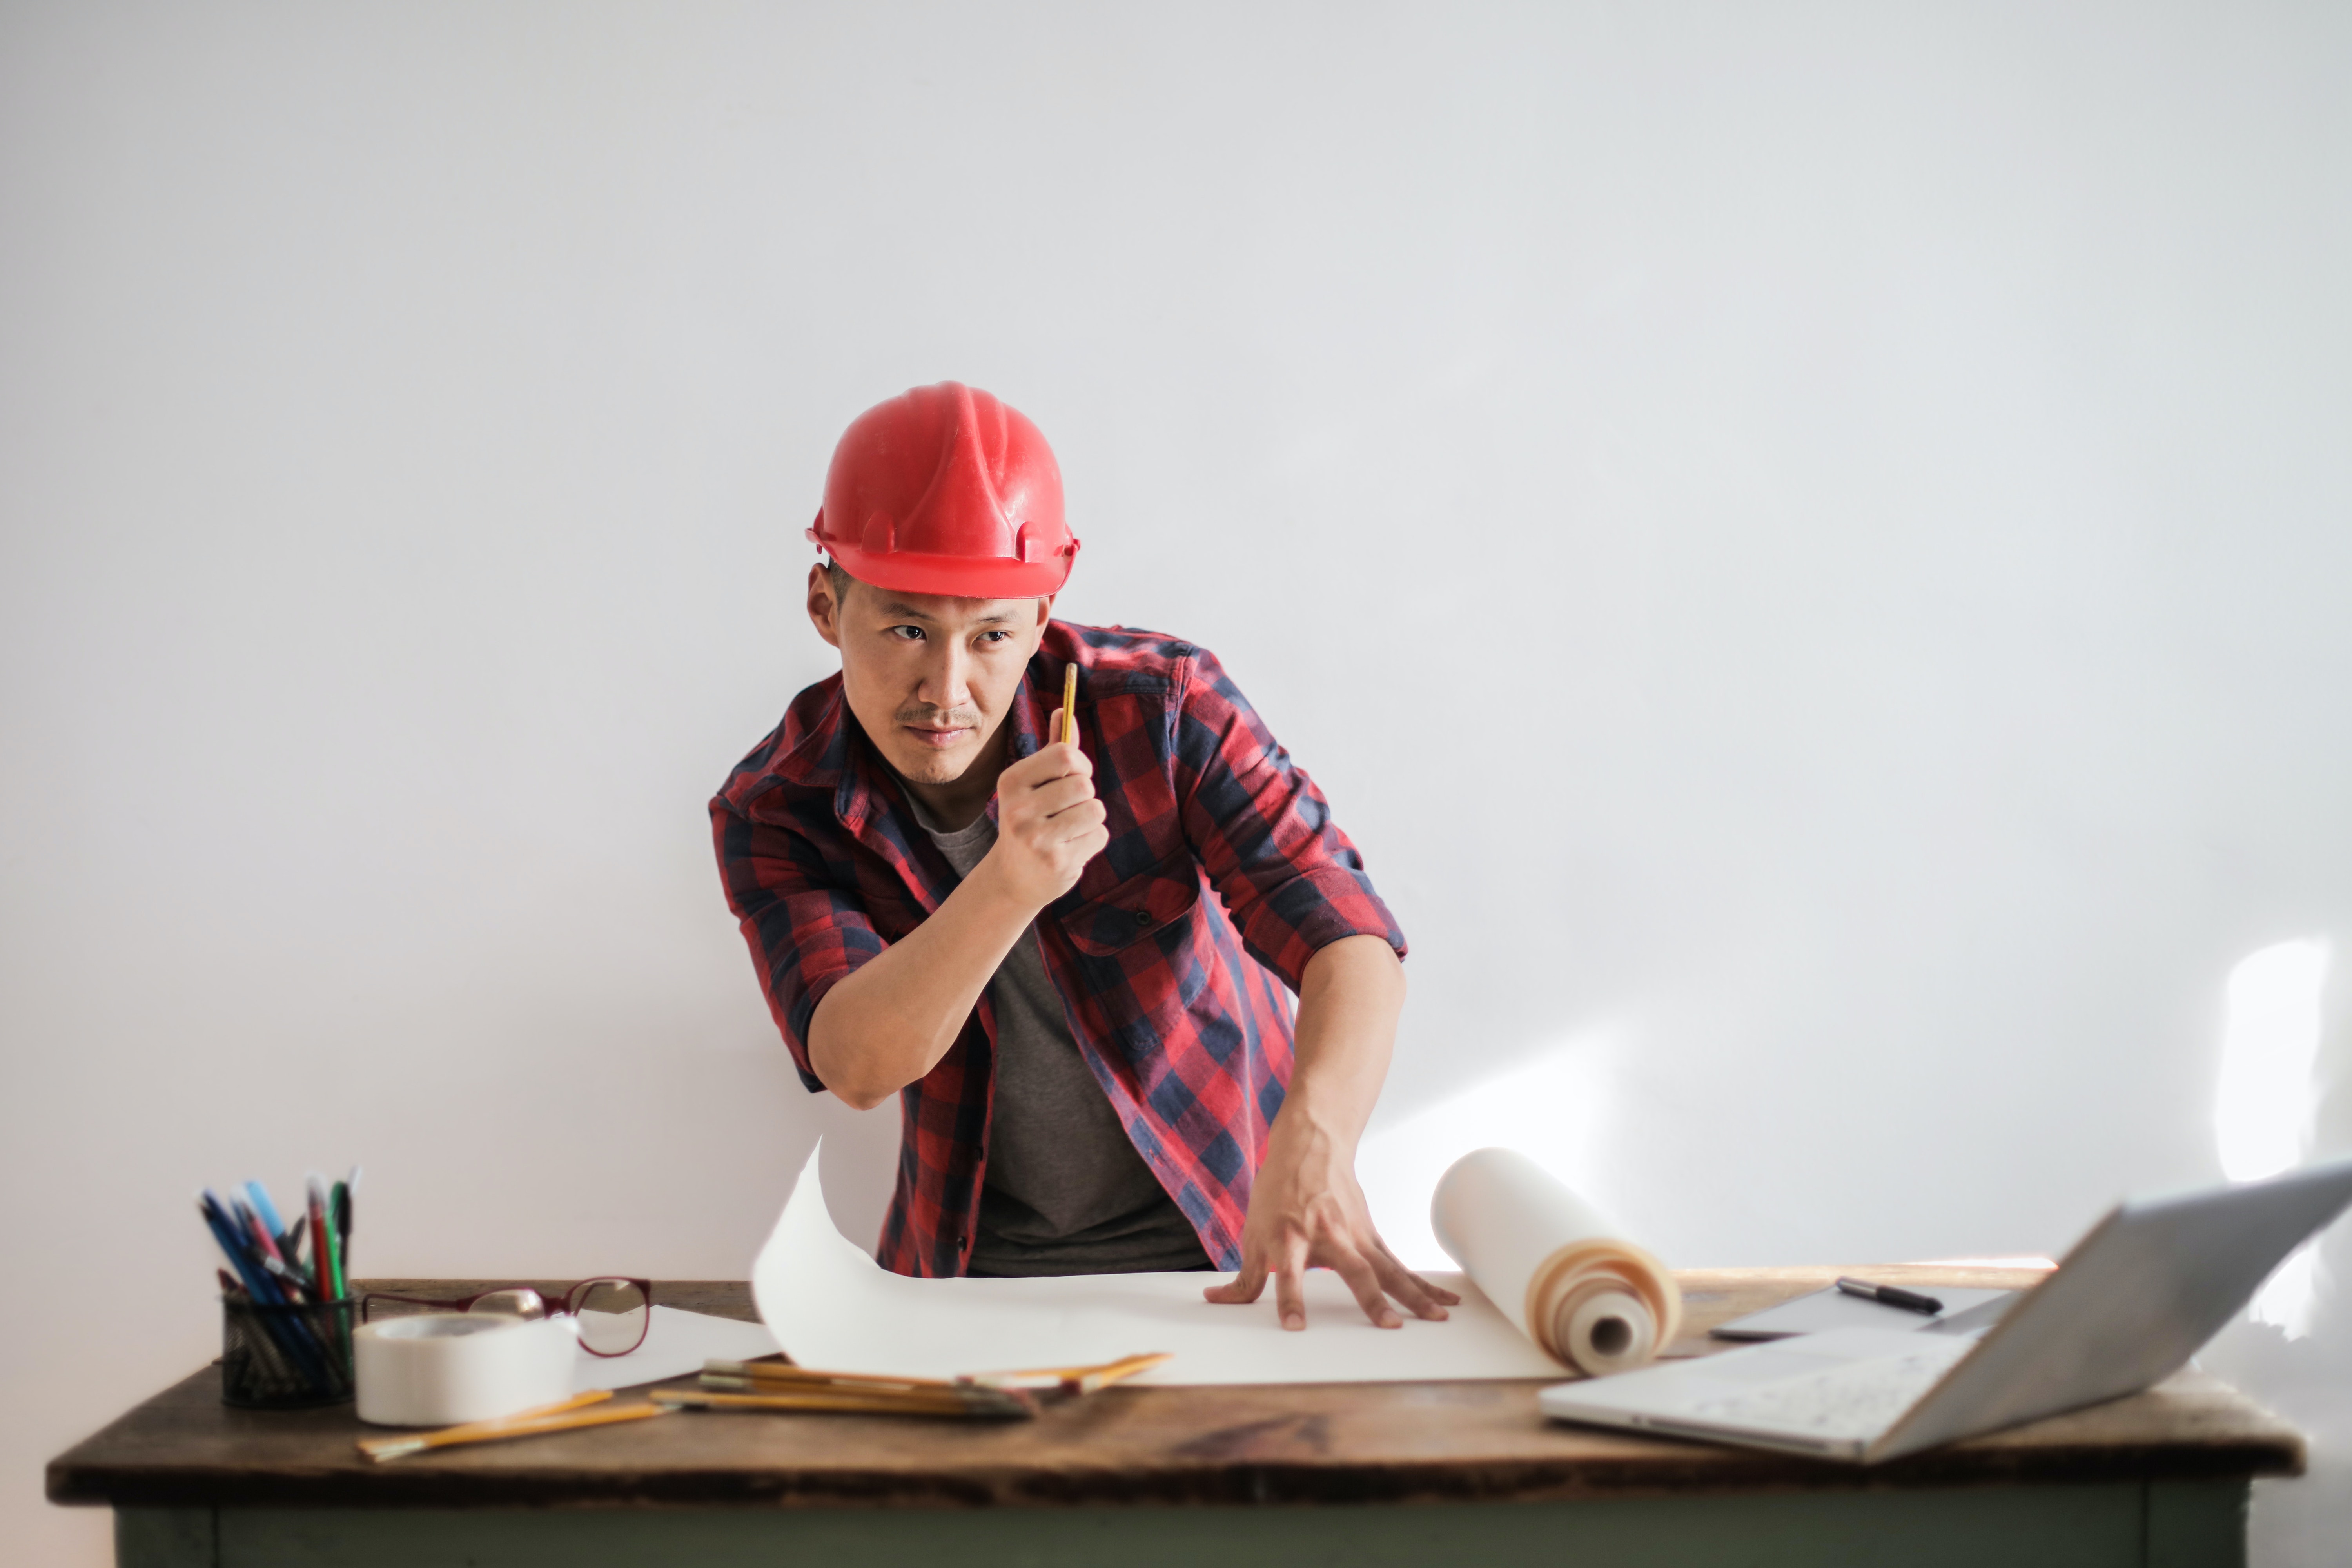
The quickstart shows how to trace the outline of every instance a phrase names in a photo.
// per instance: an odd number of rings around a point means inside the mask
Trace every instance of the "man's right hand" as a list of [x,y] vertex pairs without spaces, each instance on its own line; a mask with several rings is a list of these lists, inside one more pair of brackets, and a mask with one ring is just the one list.
[[1086,864],[1107,847],[1106,811],[1092,784],[1092,763],[1077,745],[1056,742],[1004,769],[997,780],[998,829],[995,844],[975,874],[987,873],[1005,895],[1034,913],[1073,887]]

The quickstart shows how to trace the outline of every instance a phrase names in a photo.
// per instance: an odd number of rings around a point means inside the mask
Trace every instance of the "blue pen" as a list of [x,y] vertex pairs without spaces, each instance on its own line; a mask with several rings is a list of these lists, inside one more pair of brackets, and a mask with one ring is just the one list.
[[268,1300],[274,1298],[274,1286],[254,1265],[246,1248],[236,1242],[232,1225],[215,1194],[207,1188],[199,1196],[199,1209],[216,1240],[248,1292],[257,1301]]
[[[224,1208],[232,1233],[251,1256],[257,1273],[264,1279],[269,1279],[261,1264],[262,1252],[253,1233],[261,1223],[256,1214],[245,1201],[232,1194]],[[270,1300],[282,1302],[283,1298],[273,1279]]]
[[248,1180],[244,1184],[244,1189],[252,1201],[253,1208],[266,1225],[272,1238],[283,1238],[288,1233],[264,1185],[257,1180]]

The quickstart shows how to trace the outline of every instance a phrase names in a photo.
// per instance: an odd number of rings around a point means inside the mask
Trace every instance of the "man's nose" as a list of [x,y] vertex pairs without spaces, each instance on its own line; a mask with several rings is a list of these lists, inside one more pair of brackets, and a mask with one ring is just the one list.
[[970,658],[961,645],[952,639],[938,638],[931,642],[932,657],[926,660],[918,699],[944,712],[965,706],[969,697]]

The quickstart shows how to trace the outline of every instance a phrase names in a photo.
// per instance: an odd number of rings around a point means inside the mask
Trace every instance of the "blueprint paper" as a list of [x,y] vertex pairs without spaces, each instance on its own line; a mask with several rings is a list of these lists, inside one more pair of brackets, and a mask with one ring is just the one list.
[[1442,1272],[1425,1275],[1465,1297],[1444,1323],[1407,1319],[1399,1331],[1370,1325],[1342,1281],[1328,1270],[1311,1270],[1306,1279],[1307,1331],[1288,1333],[1278,1327],[1271,1281],[1258,1302],[1246,1306],[1211,1305],[1201,1292],[1226,1276],[1195,1272],[1009,1279],[916,1279],[885,1271],[835,1227],[823,1197],[817,1152],[814,1150],[752,1273],[761,1317],[795,1363],[823,1370],[929,1377],[1097,1363],[1140,1352],[1171,1352],[1174,1359],[1135,1381],[1160,1384],[1221,1384],[1561,1377],[1565,1370],[1510,1324],[1465,1278]]

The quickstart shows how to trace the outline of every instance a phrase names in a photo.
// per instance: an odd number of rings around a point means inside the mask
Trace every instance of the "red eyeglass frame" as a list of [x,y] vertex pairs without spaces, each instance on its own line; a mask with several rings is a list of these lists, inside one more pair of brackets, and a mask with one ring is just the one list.
[[635,1341],[621,1350],[599,1350],[582,1342],[582,1349],[593,1355],[609,1358],[625,1355],[642,1345],[649,1327],[654,1297],[650,1280],[614,1276],[599,1276],[577,1281],[564,1289],[561,1307],[549,1302],[546,1291],[535,1285],[520,1283],[499,1286],[463,1299],[435,1300],[370,1291],[360,1299],[360,1315],[362,1322],[372,1321],[375,1302],[393,1302],[430,1310],[465,1312],[488,1297],[525,1290],[539,1298],[549,1316],[580,1314],[579,1298],[591,1287],[600,1285],[627,1285],[635,1287],[645,1299],[646,1310]]

